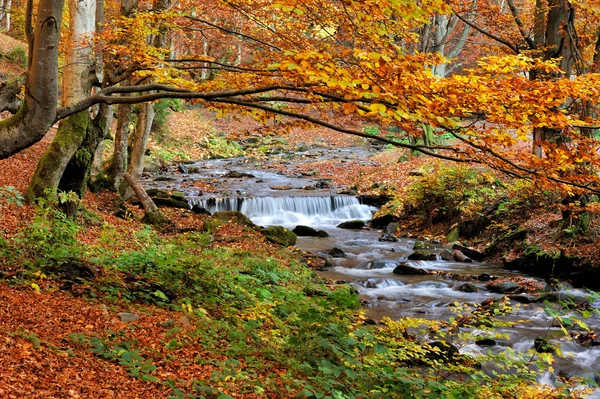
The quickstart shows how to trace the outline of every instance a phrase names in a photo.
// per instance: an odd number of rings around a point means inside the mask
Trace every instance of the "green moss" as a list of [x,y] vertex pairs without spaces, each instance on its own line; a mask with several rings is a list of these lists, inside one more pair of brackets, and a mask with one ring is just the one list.
[[[62,121],[58,131],[54,139],[37,164],[36,170],[30,182],[26,195],[27,201],[31,203],[38,198],[44,198],[48,195],[55,195],[61,177],[67,164],[71,157],[75,155],[84,139],[90,119],[88,110],[86,110],[69,117]],[[70,158],[65,160],[66,156]]]

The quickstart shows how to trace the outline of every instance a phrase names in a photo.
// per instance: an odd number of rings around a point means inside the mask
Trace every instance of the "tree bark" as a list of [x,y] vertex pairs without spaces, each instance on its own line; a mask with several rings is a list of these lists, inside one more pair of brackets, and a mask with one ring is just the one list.
[[[19,111],[11,117],[0,122],[0,159],[4,159],[40,141],[55,121],[58,95],[58,55],[60,35],[60,23],[62,16],[64,0],[39,0],[36,23],[33,29],[31,48],[25,93],[25,98]],[[26,27],[26,31],[30,31],[30,27]]]
[[[139,180],[142,174],[144,165],[144,160],[147,141],[150,134],[151,127],[154,116],[154,103],[145,103],[140,105],[140,111],[137,122],[135,134],[132,143],[131,158],[127,170],[128,174],[134,179]],[[132,194],[131,191],[122,185],[121,184],[120,193],[124,199],[130,199]]]
[[138,179],[133,177],[130,174],[126,173],[123,176],[124,182],[129,185],[129,186],[133,192],[140,201],[143,207],[146,214],[145,221],[149,223],[155,225],[164,223],[168,221],[145,191],[139,182]]
[[123,174],[127,170],[128,158],[128,144],[130,131],[131,115],[132,106],[128,104],[121,104],[118,106],[117,117],[117,125],[115,133],[113,157],[108,176],[112,183],[115,190],[118,190],[123,180]]
[[[84,45],[84,40],[95,31],[95,0],[69,0],[70,16],[69,24],[70,28],[68,40],[74,45],[65,57],[66,64],[64,68],[63,79],[63,92],[62,103],[66,106],[73,104],[89,96],[91,90],[93,78],[91,60],[91,49]],[[85,110],[62,121],[56,135],[49,148],[39,161],[27,191],[26,198],[30,202],[39,197],[43,197],[56,191],[67,166],[80,147],[85,138],[90,120],[89,110]],[[79,155],[79,161],[85,162],[85,158],[91,158],[90,154],[83,150]]]
[[81,198],[85,192],[90,176],[97,149],[106,135],[109,118],[110,106],[101,103],[100,109],[94,120],[90,121],[87,128],[85,137],[81,145],[66,167],[58,186],[58,189],[66,192],[71,191],[75,192]]

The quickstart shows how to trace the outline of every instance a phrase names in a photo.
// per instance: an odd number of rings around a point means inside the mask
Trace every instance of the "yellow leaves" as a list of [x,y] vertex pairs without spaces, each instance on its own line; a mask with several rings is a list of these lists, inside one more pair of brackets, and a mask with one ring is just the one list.
[[31,283],[30,286],[34,291],[36,294],[40,294],[41,293],[41,289],[39,285],[36,283]]
[[374,103],[369,105],[369,109],[374,112],[382,114],[385,114],[387,109],[388,108],[384,105],[379,103]]

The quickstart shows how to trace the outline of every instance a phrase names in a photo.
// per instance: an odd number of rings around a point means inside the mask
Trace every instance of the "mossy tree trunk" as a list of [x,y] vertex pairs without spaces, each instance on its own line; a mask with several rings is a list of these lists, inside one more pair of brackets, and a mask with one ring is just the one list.
[[26,199],[31,202],[38,198],[46,198],[44,197],[55,195],[64,172],[68,164],[75,154],[81,145],[85,137],[90,119],[89,112],[85,110],[62,121],[54,139],[39,161],[26,193]]
[[[91,54],[91,48],[85,44],[85,40],[95,31],[95,0],[68,0],[70,9],[69,20],[69,41],[72,45],[66,54],[63,78],[63,91],[62,102],[64,106],[69,106],[89,96],[94,78]],[[46,152],[39,161],[27,191],[26,197],[28,201],[56,193],[66,168],[70,161],[77,153],[79,160],[85,162],[85,158],[92,158],[84,149],[78,151],[86,137],[88,128],[90,124],[90,115],[88,110],[84,110],[61,121],[60,126],[54,139]]]
[[95,118],[88,124],[86,135],[81,145],[75,154],[71,159],[64,172],[60,181],[58,189],[66,192],[72,191],[78,194],[81,198],[85,192],[89,180],[96,154],[96,150],[100,147],[100,144],[105,137],[107,130],[107,126],[111,110],[109,105],[101,104],[99,111]]

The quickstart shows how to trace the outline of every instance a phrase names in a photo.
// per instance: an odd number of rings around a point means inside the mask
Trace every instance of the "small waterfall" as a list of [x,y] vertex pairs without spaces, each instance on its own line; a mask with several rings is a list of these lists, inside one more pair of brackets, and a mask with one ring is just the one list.
[[360,219],[367,220],[371,218],[374,207],[363,205],[354,197],[337,195],[338,196],[263,197],[241,198],[212,198],[204,200],[190,199],[192,205],[198,204],[212,213],[217,211],[236,210],[243,213],[256,223],[260,225],[275,225],[294,226],[300,224],[312,226],[329,226],[338,224],[344,221]]

